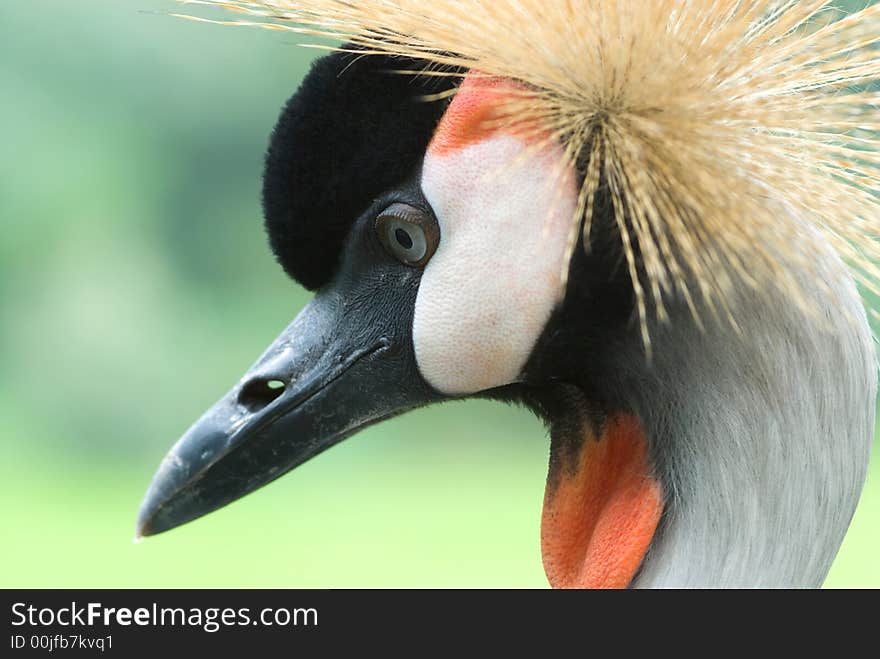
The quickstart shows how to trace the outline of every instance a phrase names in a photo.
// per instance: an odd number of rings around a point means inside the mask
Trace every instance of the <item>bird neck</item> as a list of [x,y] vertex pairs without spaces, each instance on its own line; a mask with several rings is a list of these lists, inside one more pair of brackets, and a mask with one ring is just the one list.
[[664,513],[632,585],[638,587],[814,587],[821,585],[841,544],[858,501],[865,478],[874,425],[876,365],[871,334],[851,280],[828,276],[809,302],[828,323],[825,327],[789,300],[759,295],[737,301],[739,333],[722,320],[701,330],[685,310],[669,324],[652,327],[653,357],[647,361],[633,345],[621,348],[611,400],[639,420],[645,434],[652,471],[664,490]]
[[[737,311],[738,331],[725,319],[697,324],[688,306],[669,305],[670,322],[651,325],[652,356],[647,358],[637,331],[590,332],[586,325],[565,316],[546,336],[542,361],[530,364],[532,375],[554,373],[525,400],[550,424],[552,446],[543,524],[544,560],[551,583],[564,586],[705,587],[812,587],[821,585],[845,535],[864,483],[873,433],[877,375],[872,336],[855,288],[838,260],[831,258],[810,274],[820,277],[802,305],[773,294],[748,291],[730,302]],[[605,560],[615,541],[621,549],[618,563]],[[615,575],[614,579],[595,578],[597,573]],[[573,352],[578,340],[586,349]]]

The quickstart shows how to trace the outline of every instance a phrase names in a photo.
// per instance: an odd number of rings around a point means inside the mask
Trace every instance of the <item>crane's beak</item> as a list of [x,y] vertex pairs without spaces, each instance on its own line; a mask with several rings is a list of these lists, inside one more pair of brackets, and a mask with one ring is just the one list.
[[148,489],[138,514],[137,537],[160,533],[207,514],[259,488],[369,424],[426,403],[438,397],[419,375],[412,349],[410,322],[365,296],[355,303],[330,291],[314,298],[237,384],[184,434],[164,459]]

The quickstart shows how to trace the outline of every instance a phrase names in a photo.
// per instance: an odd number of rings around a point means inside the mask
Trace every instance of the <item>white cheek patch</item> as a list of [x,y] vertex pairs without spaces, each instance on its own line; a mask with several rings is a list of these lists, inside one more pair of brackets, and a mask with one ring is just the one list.
[[422,276],[415,307],[413,338],[417,363],[423,378],[438,391],[448,394],[468,394],[516,381],[560,297],[561,271],[576,202],[575,176],[569,171],[561,172],[562,152],[556,145],[536,152],[515,137],[500,134],[443,155],[429,151],[423,164],[422,189],[440,224],[440,243]]

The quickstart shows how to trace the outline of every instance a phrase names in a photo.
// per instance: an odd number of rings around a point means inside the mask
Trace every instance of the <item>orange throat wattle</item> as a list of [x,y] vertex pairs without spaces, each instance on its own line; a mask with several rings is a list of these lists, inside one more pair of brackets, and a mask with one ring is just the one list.
[[663,510],[663,490],[651,470],[645,436],[637,419],[629,414],[617,413],[607,418],[598,437],[590,430],[584,429],[585,436],[576,450],[565,451],[552,462],[545,494],[541,530],[541,543],[544,568],[551,586],[555,588],[625,588],[630,584],[650,545]]

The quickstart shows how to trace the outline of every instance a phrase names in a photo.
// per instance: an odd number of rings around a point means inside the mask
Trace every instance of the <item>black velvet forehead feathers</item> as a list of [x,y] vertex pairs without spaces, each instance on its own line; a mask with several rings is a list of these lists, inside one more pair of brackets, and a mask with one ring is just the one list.
[[336,52],[315,61],[298,90],[287,103],[272,134],[266,158],[263,185],[263,205],[266,229],[273,252],[286,272],[308,289],[316,289],[329,281],[336,269],[340,251],[351,224],[378,195],[406,179],[422,161],[426,147],[448,103],[424,100],[423,96],[451,89],[459,80],[453,76],[414,76],[395,72],[426,69],[426,63],[417,60]]

